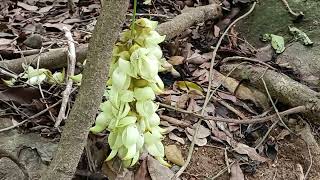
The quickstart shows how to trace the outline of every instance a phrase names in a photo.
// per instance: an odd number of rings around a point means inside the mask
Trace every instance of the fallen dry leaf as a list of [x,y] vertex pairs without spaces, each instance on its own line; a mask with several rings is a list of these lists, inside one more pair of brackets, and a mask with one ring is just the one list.
[[147,158],[145,158],[142,162],[134,177],[135,180],[151,180],[151,178],[148,172],[147,165]]
[[197,84],[193,82],[187,81],[179,81],[175,82],[176,86],[180,89],[188,92],[195,92],[200,95],[203,95],[203,88]]
[[221,98],[225,100],[229,100],[233,102],[236,102],[237,100],[238,99],[234,96],[226,93],[221,92],[217,92],[217,93],[219,96]]
[[278,135],[276,138],[277,141],[282,140],[287,136],[291,134],[290,133],[287,129],[283,129]]
[[[196,135],[195,140],[195,144],[199,146],[203,146],[207,144],[207,140],[206,137],[208,137],[211,133],[211,131],[207,128],[201,125],[200,124],[199,129]],[[193,135],[195,132],[196,127],[194,125],[193,129],[189,128],[190,127],[186,128],[186,134],[189,140],[192,141],[193,139]]]
[[202,55],[197,52],[195,52],[195,53],[190,56],[190,57],[186,59],[187,62],[193,64],[203,64],[205,62],[209,61],[212,57],[212,52],[202,54]]
[[31,11],[37,11],[38,9],[38,7],[36,6],[32,6],[22,2],[18,1],[17,6],[18,6],[26,10]]
[[177,165],[182,166],[185,162],[180,149],[175,145],[167,145],[169,146],[165,146],[165,156],[167,159],[169,161]]
[[242,143],[237,143],[235,148],[233,150],[238,153],[240,154],[247,155],[248,155],[250,159],[258,161],[263,162],[267,161],[267,159],[259,155],[254,148],[250,147],[249,146]]
[[173,133],[171,131],[169,134],[169,139],[176,141],[184,145],[185,143],[184,139],[180,137],[179,137]]
[[[198,138],[204,138],[208,137],[211,133],[210,130],[202,125],[201,126],[200,124],[199,129],[196,136]],[[196,127],[195,126],[192,128],[187,127],[186,130],[190,135],[193,135],[195,131]]]
[[190,98],[188,94],[182,94],[179,98],[177,104],[176,102],[176,107],[183,109],[185,109],[187,106],[187,104]]
[[43,25],[43,26],[49,28],[53,28],[57,29],[61,31],[63,31],[63,27],[65,27],[69,30],[70,30],[74,27],[72,25],[60,23],[46,23],[44,24]]
[[180,56],[173,56],[169,58],[168,62],[172,65],[180,65],[184,63],[184,57]]
[[53,7],[54,6],[46,6],[38,10],[38,13],[46,13],[50,11]]
[[150,156],[148,156],[147,159],[147,165],[150,176],[152,180],[167,180],[171,179],[174,175],[174,173],[168,168],[160,164],[158,160],[155,159]]
[[234,162],[236,163],[233,163],[231,167],[230,180],[244,180],[244,175],[240,167],[239,162]]

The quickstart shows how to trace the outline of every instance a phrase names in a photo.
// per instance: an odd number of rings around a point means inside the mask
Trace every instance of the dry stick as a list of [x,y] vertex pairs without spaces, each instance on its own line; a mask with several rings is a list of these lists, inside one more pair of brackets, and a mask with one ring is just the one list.
[[310,164],[304,176],[304,180],[306,180],[310,171],[313,164],[313,160],[311,152],[311,150],[308,143],[307,142],[307,146],[310,159]]
[[266,84],[263,78],[261,78],[262,81],[267,94],[270,101],[279,119],[272,124],[272,125],[265,134],[262,139],[255,147],[255,149],[258,149],[263,143],[267,138],[271,132],[275,127],[278,123],[279,122],[281,121],[288,130],[293,133],[284,123],[284,122],[279,114],[279,112],[276,106],[275,105],[274,101],[273,101]]
[[47,112],[47,111],[61,103],[62,100],[59,100],[59,101],[45,109],[35,114],[20,122],[12,126],[6,128],[0,129],[0,133],[3,132],[13,129],[19,126],[20,126],[25,123],[31,119],[35,118]]
[[[270,115],[270,116],[255,118],[248,118],[240,120],[238,119],[229,118],[225,118],[210,116],[205,116],[195,113],[183,109],[172,107],[172,106],[161,103],[159,103],[159,105],[168,109],[174,110],[179,112],[191,115],[197,118],[203,119],[206,120],[211,120],[221,122],[231,123],[238,124],[253,124],[266,122],[271,120],[277,117],[277,114]],[[292,108],[285,111],[279,112],[279,115],[282,116],[286,116],[288,115],[300,113],[307,112],[307,108],[304,106],[299,106]]]
[[74,75],[76,60],[76,52],[73,38],[71,33],[66,27],[62,27],[65,32],[65,37],[67,38],[68,42],[68,54],[69,58],[67,74],[66,81],[66,87],[63,93],[62,103],[61,106],[58,117],[57,118],[54,127],[58,128],[63,119],[66,119],[66,110],[69,99],[69,97],[71,93],[73,82],[73,80],[69,77],[74,76]]
[[[213,177],[210,179],[213,180],[219,177],[225,173],[228,169],[228,167],[223,168],[221,171],[220,171]],[[233,162],[228,165],[232,166],[235,162],[234,160]]]
[[231,57],[227,57],[223,59],[221,63],[224,63],[230,61],[234,61],[241,60],[245,61],[254,62],[264,65],[271,69],[276,70],[277,70],[277,69],[266,63],[257,59],[245,57],[237,56],[233,56]]
[[[221,44],[223,39],[228,32],[231,27],[240,20],[244,18],[250,14],[253,10],[256,4],[256,2],[254,2],[250,10],[246,13],[240,17],[230,24],[221,36],[219,40],[216,45],[215,49],[214,49],[211,61],[209,76],[209,83],[207,92],[204,104],[202,108],[201,115],[203,115],[205,111],[205,108],[208,103],[210,100],[210,92],[212,84],[212,73],[214,65],[215,58],[219,47],[220,47]],[[193,135],[193,137],[189,150],[186,162],[185,163],[181,168],[175,175],[173,178],[177,179],[183,172],[187,167],[191,160],[192,155],[195,143],[196,135],[198,133],[200,125],[202,121],[202,119],[200,118],[196,125],[196,129]]]
[[293,16],[297,18],[300,16],[304,16],[303,12],[301,12],[297,13],[292,10],[288,2],[286,1],[288,0],[280,0],[283,2],[287,9],[289,13]]
[[12,161],[20,168],[24,175],[24,180],[29,180],[30,177],[27,169],[17,158],[10,153],[3,149],[0,149],[0,159],[4,157],[8,158]]

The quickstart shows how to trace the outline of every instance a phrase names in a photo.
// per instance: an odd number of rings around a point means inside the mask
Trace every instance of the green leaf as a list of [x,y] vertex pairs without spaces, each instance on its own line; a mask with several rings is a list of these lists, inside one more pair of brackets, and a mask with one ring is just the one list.
[[179,88],[186,91],[194,91],[198,93],[199,94],[203,95],[203,91],[202,87],[198,85],[195,83],[188,81],[177,81],[177,83],[176,83],[178,87]]
[[41,84],[45,79],[46,81],[47,76],[44,74],[39,74],[41,75],[34,76],[28,79],[26,82],[27,83],[31,85],[36,85]]
[[264,34],[263,36],[263,40],[266,41],[271,41],[271,46],[272,44],[273,49],[275,49],[276,53],[280,54],[281,53],[285,50],[285,47],[284,38],[281,36],[276,35],[272,34]]
[[300,41],[305,45],[307,46],[312,45],[313,45],[313,43],[309,37],[308,37],[306,33],[295,27],[290,27],[289,25],[289,30],[294,37]]
[[70,80],[71,78],[74,82],[75,83],[79,85],[81,85],[82,78],[82,74],[77,74],[79,75],[70,76]]

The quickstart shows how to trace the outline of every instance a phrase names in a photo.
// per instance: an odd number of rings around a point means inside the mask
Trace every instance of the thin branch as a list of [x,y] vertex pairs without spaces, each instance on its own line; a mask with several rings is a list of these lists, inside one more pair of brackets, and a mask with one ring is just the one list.
[[61,106],[58,117],[57,118],[54,126],[57,128],[64,119],[66,119],[66,110],[69,99],[72,89],[73,81],[70,77],[75,75],[74,74],[76,61],[76,52],[73,38],[71,33],[68,29],[64,27],[65,35],[68,41],[68,56],[69,58],[68,67],[66,79],[67,83],[66,84],[66,88],[63,93],[62,103]]
[[252,58],[237,56],[233,56],[231,57],[227,57],[223,59],[221,63],[224,63],[230,61],[246,61],[258,63],[268,67],[269,68],[274,70],[278,70],[277,69],[266,63],[260,60]]
[[306,180],[308,176],[310,171],[313,164],[313,160],[311,151],[310,147],[308,143],[306,143],[307,145],[309,156],[310,160],[310,164],[304,176],[304,180]]
[[[199,118],[205,120],[211,120],[221,122],[231,123],[238,124],[253,124],[266,122],[271,120],[277,117],[277,114],[270,115],[270,116],[255,118],[248,118],[240,120],[238,119],[229,118],[225,118],[210,116],[205,116],[195,113],[185,110],[178,108],[172,107],[172,106],[161,103],[159,105],[168,109],[191,115],[197,118]],[[285,116],[298,113],[302,113],[307,111],[307,108],[304,106],[299,106],[292,108],[285,111],[279,112],[280,117],[281,116]]]
[[59,100],[59,101],[43,110],[35,114],[20,122],[12,126],[1,129],[0,128],[0,133],[13,129],[19,126],[20,126],[25,123],[31,119],[33,119],[45,113],[52,108],[60,104],[62,100]]
[[[205,108],[210,100],[210,92],[212,84],[212,73],[214,65],[215,58],[218,50],[221,44],[223,39],[226,35],[231,27],[240,20],[244,18],[250,14],[253,11],[256,4],[256,2],[254,2],[250,10],[246,13],[240,17],[230,24],[224,32],[219,39],[213,52],[211,61],[210,66],[209,79],[209,83],[207,92],[204,104],[202,108],[201,115],[203,115],[205,111]],[[193,135],[193,137],[189,150],[186,162],[185,163],[175,175],[173,178],[176,179],[182,174],[187,167],[191,160],[192,155],[195,143],[196,136],[199,130],[200,125],[202,121],[202,119],[200,118],[196,125],[196,129]]]

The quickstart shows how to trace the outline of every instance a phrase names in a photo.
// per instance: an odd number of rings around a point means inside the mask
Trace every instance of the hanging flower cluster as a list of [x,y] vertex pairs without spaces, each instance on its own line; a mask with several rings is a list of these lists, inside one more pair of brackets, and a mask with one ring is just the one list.
[[92,133],[98,133],[106,129],[110,132],[108,139],[109,144],[112,150],[107,160],[113,159],[116,155],[121,159],[126,167],[134,165],[138,160],[141,153],[145,150],[165,165],[170,165],[163,160],[164,154],[164,147],[161,141],[163,137],[162,134],[164,130],[159,127],[160,119],[156,112],[158,106],[154,101],[157,94],[162,92],[164,85],[158,74],[159,71],[165,70],[165,61],[162,57],[162,51],[158,44],[164,41],[165,36],[160,36],[155,30],[157,22],[143,18],[135,21],[130,30],[125,30],[120,36],[119,42],[115,46],[113,53],[113,58],[110,70],[109,79],[107,83],[108,88],[106,95],[108,100],[102,103],[100,107],[101,111],[96,118],[95,126],[90,129]]

